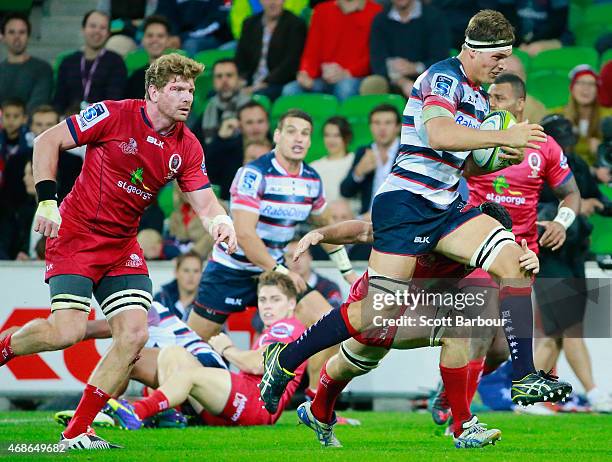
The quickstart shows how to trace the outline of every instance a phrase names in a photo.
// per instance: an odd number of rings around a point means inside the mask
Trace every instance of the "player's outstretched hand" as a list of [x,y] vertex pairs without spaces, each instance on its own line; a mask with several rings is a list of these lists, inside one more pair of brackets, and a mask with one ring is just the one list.
[[237,240],[235,230],[233,226],[227,223],[221,222],[222,223],[215,224],[212,229],[212,236],[215,241],[215,245],[224,243],[226,245],[222,245],[224,248],[226,253],[230,254],[236,251],[237,244]]
[[512,148],[525,148],[540,149],[540,146],[534,143],[539,142],[544,143],[548,139],[541,125],[528,123],[528,121],[524,121],[516,124],[501,132],[504,137],[504,144]]
[[310,247],[318,244],[324,237],[320,232],[316,231],[310,231],[300,239],[296,248],[293,255],[293,261],[297,262],[301,255],[303,255]]
[[34,231],[39,233],[46,237],[55,238],[57,237],[61,223],[61,216],[57,205],[57,201],[53,200],[46,200],[39,203],[35,214],[34,227]]
[[527,241],[524,239],[522,239],[521,244],[524,254],[519,258],[520,266],[523,270],[531,272],[533,274],[539,274],[539,260],[536,254],[531,250],[527,246]]
[[288,271],[287,275],[292,281],[298,293],[301,293],[305,291],[307,287],[306,283],[302,277],[298,274],[292,271]]
[[554,251],[558,250],[564,243],[566,239],[566,231],[564,227],[559,223],[555,221],[537,221],[536,224],[544,227],[545,230],[539,241],[540,246],[549,248]]

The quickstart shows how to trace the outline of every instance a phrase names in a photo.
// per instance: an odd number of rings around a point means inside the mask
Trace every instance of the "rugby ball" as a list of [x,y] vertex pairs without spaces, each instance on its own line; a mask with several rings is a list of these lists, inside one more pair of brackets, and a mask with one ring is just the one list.
[[[492,171],[507,167],[511,165],[510,161],[503,159],[499,159],[499,155],[504,151],[499,147],[472,150],[472,155],[475,163],[480,167],[486,170]],[[516,120],[510,112],[504,110],[500,110],[489,113],[480,125],[480,130],[504,130],[516,124]]]

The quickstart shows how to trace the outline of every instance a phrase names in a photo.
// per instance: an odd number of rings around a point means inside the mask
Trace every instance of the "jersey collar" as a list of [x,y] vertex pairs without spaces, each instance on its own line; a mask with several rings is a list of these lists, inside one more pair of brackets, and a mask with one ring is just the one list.
[[291,174],[285,170],[277,160],[275,156],[275,150],[271,152],[274,154],[274,156],[272,159],[272,163],[273,167],[283,175],[285,176],[292,177],[298,177],[302,176],[304,164],[305,163],[301,162],[299,172],[296,174]]

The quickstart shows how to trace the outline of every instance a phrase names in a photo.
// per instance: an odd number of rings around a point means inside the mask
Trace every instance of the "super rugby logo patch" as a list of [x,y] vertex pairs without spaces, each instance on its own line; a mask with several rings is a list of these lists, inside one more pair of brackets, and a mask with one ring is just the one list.
[[256,197],[258,192],[262,177],[261,173],[250,169],[244,169],[244,170],[239,180],[238,187],[237,189],[239,194],[254,197]]
[[103,102],[99,102],[89,106],[81,111],[76,118],[78,126],[82,132],[94,126],[101,121],[110,116],[108,109]]
[[432,94],[440,96],[447,99],[452,99],[452,95],[454,94],[458,81],[454,78],[444,74],[437,73],[433,75],[432,84]]

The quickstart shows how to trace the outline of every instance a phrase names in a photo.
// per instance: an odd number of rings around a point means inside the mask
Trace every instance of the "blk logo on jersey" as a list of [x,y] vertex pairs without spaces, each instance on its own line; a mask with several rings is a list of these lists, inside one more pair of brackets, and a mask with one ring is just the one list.
[[429,244],[430,243],[429,238],[429,236],[416,236],[414,240],[414,243],[420,243],[424,244],[425,243]]
[[148,135],[146,139],[146,141],[159,147],[163,149],[164,145],[164,142],[159,140],[152,136]]

